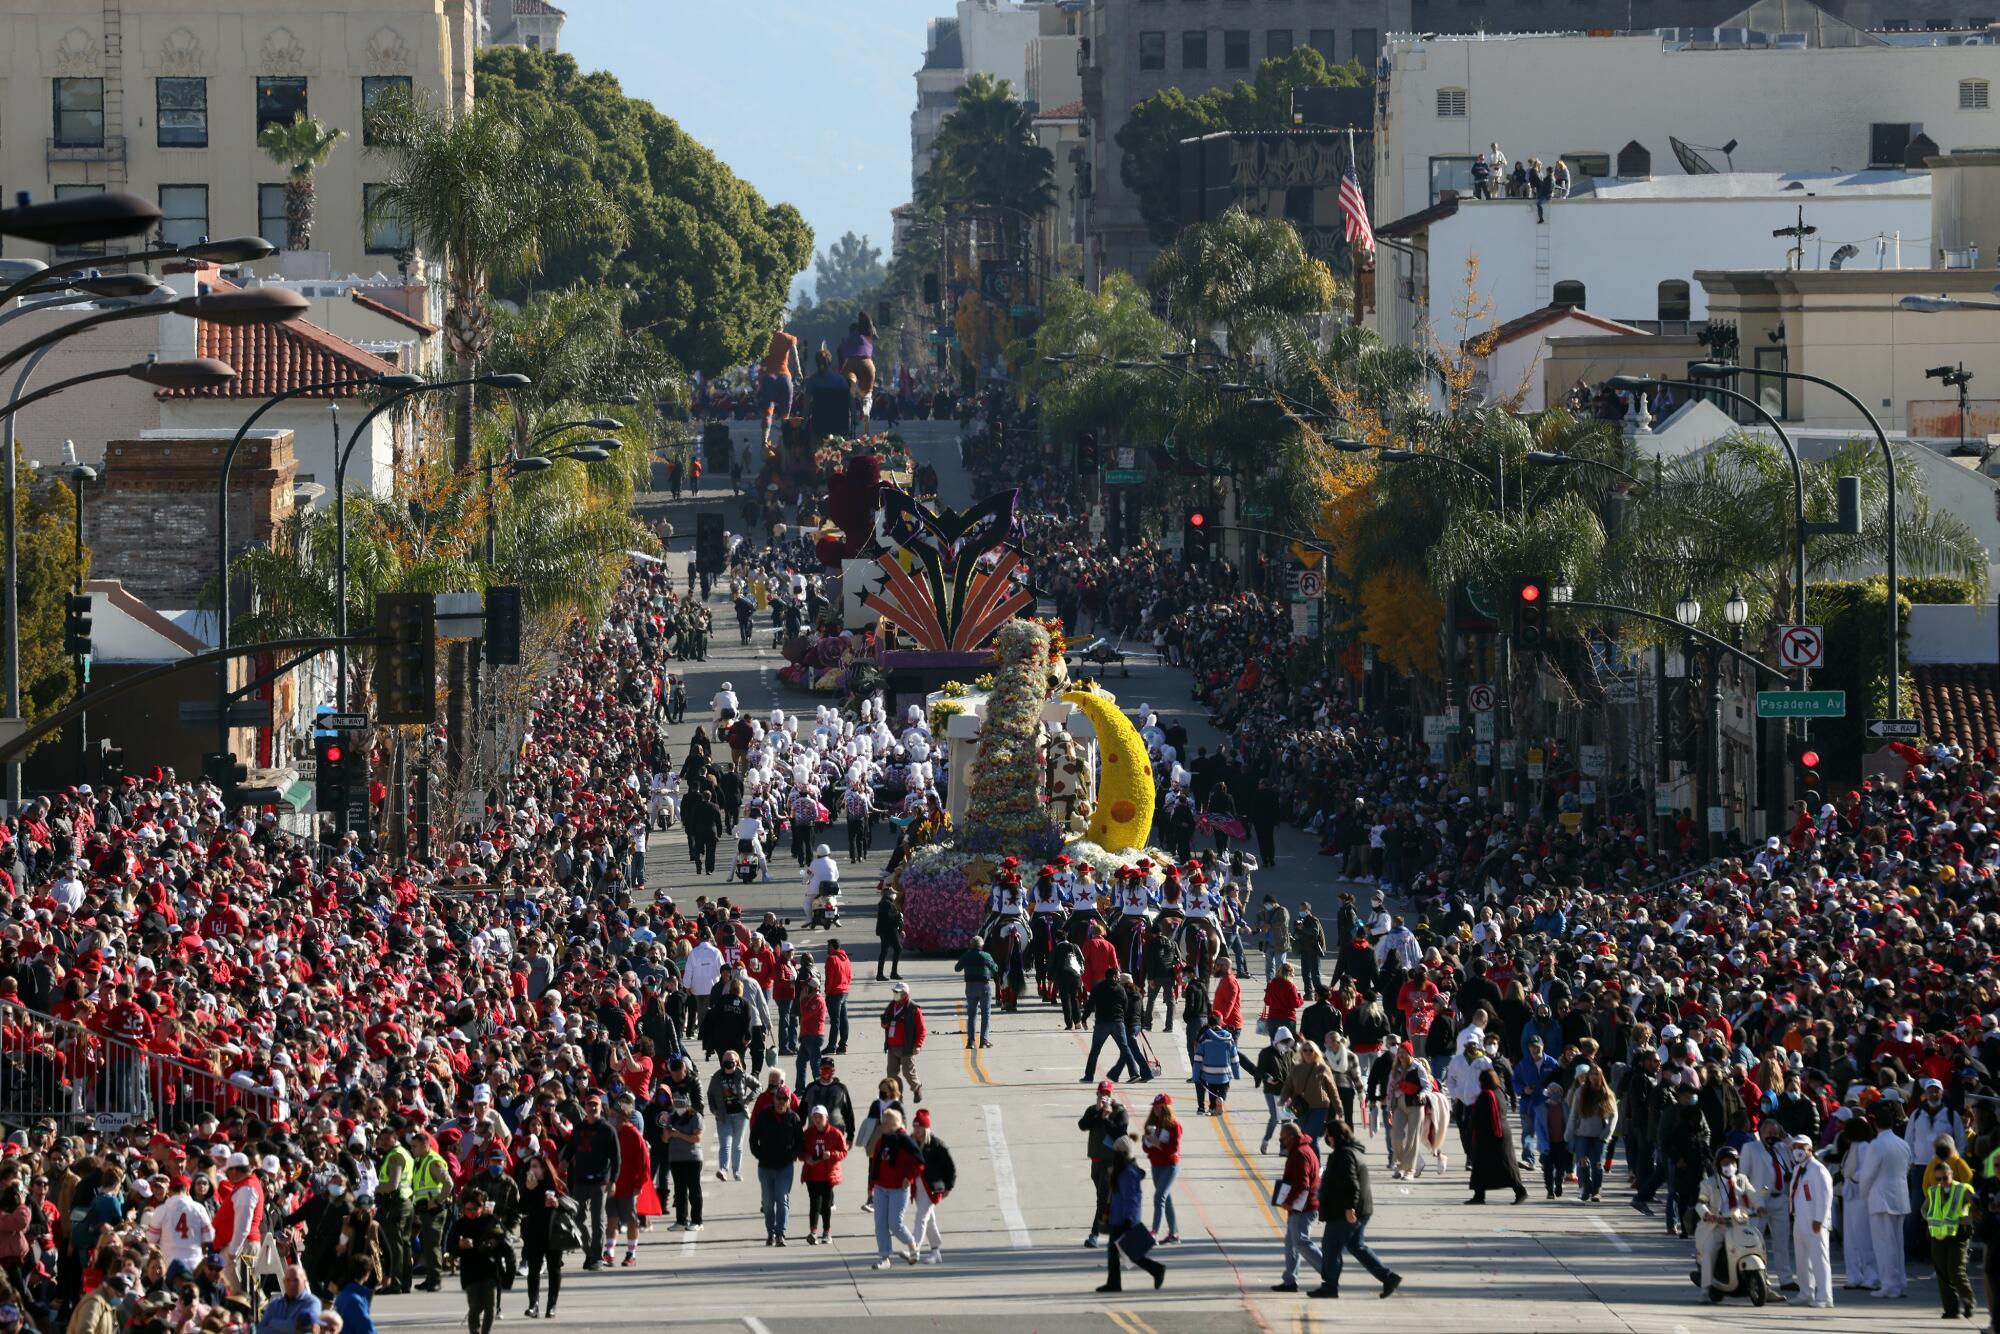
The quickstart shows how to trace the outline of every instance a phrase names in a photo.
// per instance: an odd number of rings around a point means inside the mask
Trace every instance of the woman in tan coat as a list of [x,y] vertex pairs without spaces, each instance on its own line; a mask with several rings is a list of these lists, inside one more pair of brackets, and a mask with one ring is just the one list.
[[1329,1110],[1338,1098],[1338,1090],[1332,1073],[1318,1044],[1303,1040],[1297,1044],[1291,1069],[1287,1077],[1285,1095],[1301,1130],[1310,1140],[1317,1140],[1323,1129]]

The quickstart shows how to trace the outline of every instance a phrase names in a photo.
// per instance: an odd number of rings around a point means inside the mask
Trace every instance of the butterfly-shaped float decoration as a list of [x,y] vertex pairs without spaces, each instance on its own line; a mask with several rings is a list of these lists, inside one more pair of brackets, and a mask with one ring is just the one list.
[[[1034,604],[1034,592],[1012,578],[1024,559],[1011,540],[1017,524],[1015,490],[996,494],[962,512],[947,508],[934,512],[900,489],[884,485],[879,492],[878,532],[890,550],[876,559],[882,578],[873,591],[864,594],[860,601],[927,651],[976,651],[1021,610]],[[909,552],[918,568],[907,570],[897,558],[898,549]],[[982,565],[982,557],[998,548],[999,555],[990,568]]]

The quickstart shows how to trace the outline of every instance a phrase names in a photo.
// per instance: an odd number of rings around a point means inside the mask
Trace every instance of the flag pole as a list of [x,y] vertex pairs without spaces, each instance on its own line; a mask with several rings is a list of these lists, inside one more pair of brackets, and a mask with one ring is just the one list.
[[[1361,279],[1361,248],[1350,241],[1351,274],[1353,293],[1353,320],[1357,329],[1361,327],[1363,319],[1363,305]],[[1351,121],[1347,127],[1347,147],[1350,166],[1359,182],[1358,161],[1355,154],[1355,132]]]

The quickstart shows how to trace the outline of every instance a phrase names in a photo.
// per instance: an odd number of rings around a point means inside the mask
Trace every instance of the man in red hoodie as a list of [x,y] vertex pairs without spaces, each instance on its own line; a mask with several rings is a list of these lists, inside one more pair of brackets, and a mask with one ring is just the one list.
[[615,1127],[618,1144],[618,1172],[612,1184],[606,1206],[607,1232],[603,1262],[609,1264],[617,1228],[624,1227],[626,1235],[626,1248],[622,1263],[625,1267],[635,1266],[637,1241],[640,1229],[639,1197],[651,1178],[649,1152],[630,1094],[620,1094],[615,1102],[611,1119]]
[[849,1027],[848,1004],[852,981],[852,962],[837,938],[828,940],[824,970],[824,989],[828,1013],[825,1052],[833,1054],[847,1055],[850,1031]]

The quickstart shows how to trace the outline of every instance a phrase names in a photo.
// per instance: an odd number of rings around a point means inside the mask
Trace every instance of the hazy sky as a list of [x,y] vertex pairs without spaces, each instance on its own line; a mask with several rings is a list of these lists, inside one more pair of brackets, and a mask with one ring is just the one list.
[[567,0],[562,45],[586,69],[609,69],[628,93],[652,102],[774,202],[792,201],[812,226],[819,249],[851,229],[887,250],[891,208],[909,199],[909,118],[915,103],[914,73],[921,61],[928,18],[952,12],[951,0],[861,0],[843,5],[803,0]]

